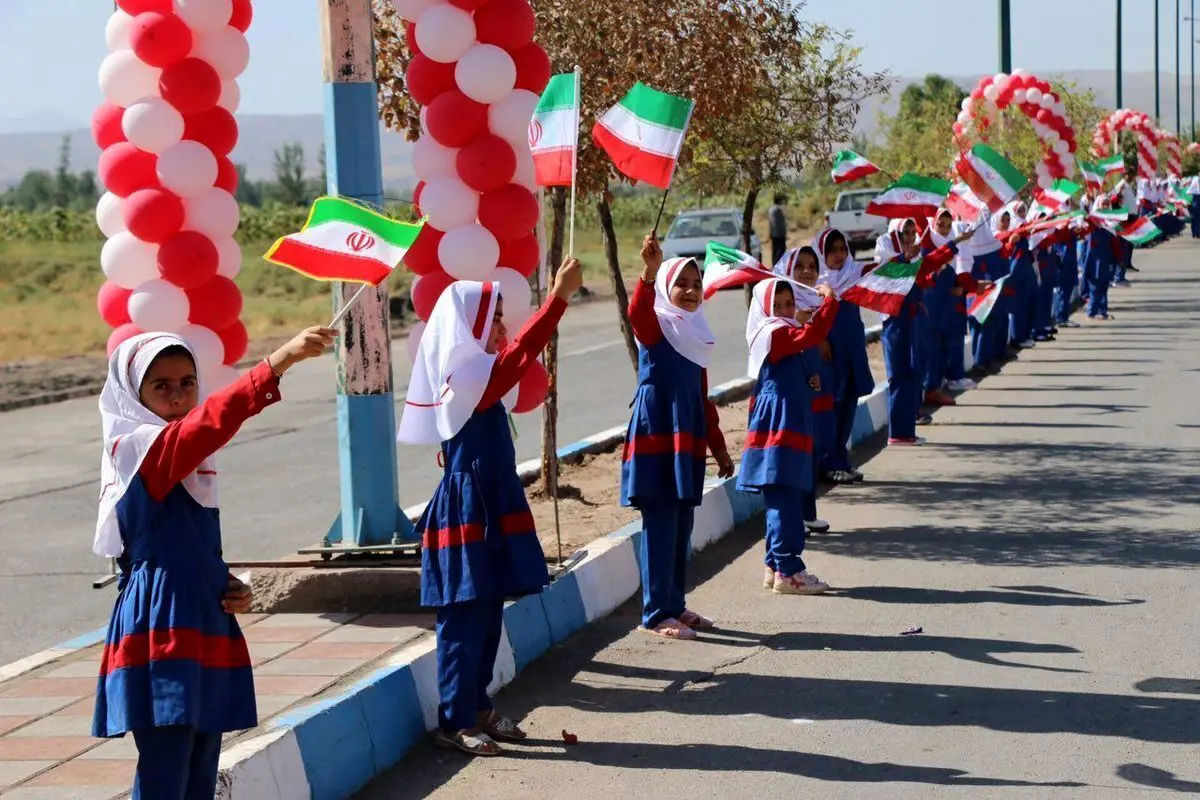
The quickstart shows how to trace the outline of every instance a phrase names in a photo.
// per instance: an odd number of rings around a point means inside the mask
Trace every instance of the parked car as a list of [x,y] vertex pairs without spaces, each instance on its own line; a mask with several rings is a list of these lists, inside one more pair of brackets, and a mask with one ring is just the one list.
[[[714,241],[739,250],[743,249],[741,238],[742,211],[732,208],[697,209],[681,212],[674,220],[661,244],[665,258],[692,257],[703,263],[708,243]],[[758,260],[762,260],[762,245],[756,234],[752,233],[750,253]]]
[[888,219],[865,213],[866,209],[874,198],[882,193],[883,189],[864,189],[842,192],[838,196],[833,210],[826,215],[826,226],[842,231],[847,238],[852,253],[857,250],[873,248],[877,238],[887,232]]

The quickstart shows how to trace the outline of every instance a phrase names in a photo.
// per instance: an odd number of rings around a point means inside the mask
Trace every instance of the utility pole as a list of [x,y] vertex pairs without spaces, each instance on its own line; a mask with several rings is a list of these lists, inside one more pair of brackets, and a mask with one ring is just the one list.
[[1122,81],[1123,77],[1122,54],[1122,0],[1116,0],[1116,106],[1118,109],[1123,107],[1123,90]]
[[1000,71],[1006,74],[1011,74],[1012,65],[1011,50],[1011,15],[1010,0],[999,0],[999,37],[1000,59]]
[[1157,123],[1161,125],[1161,103],[1160,80],[1161,75],[1160,62],[1160,0],[1154,0],[1154,62],[1155,108],[1154,114]]
[[1182,136],[1181,84],[1181,65],[1180,56],[1181,52],[1180,39],[1181,13],[1181,0],[1176,0],[1175,29],[1175,53],[1176,57],[1175,62],[1176,84],[1176,110],[1177,136]]
[[1191,122],[1190,128],[1191,134],[1191,138],[1194,142],[1196,135],[1196,101],[1195,78],[1195,47],[1196,43],[1195,30],[1195,0],[1191,0],[1191,14],[1189,18],[1191,25],[1191,32],[1190,36],[1191,42]]

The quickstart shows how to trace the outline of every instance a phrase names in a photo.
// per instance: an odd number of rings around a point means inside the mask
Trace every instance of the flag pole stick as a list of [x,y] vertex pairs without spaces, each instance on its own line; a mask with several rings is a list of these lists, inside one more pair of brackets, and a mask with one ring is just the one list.
[[669,194],[670,186],[664,191],[652,233],[652,238],[657,238],[657,232],[665,207],[665,203]]
[[327,327],[333,328],[338,324],[359,299],[371,284],[365,282],[352,297],[336,314]]
[[[570,199],[568,245],[567,252],[569,258],[574,256],[574,245],[576,198],[577,171],[578,165],[578,141],[575,146],[572,151],[572,171],[570,193]],[[580,122],[581,96],[581,67],[577,64],[574,69],[575,91],[575,130],[577,138]]]

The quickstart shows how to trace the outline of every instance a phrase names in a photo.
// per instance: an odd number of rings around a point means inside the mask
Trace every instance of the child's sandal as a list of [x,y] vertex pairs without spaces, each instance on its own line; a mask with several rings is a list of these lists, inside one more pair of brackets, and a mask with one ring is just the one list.
[[493,757],[501,755],[503,751],[487,733],[471,734],[464,729],[451,735],[439,730],[434,733],[433,742],[436,747],[447,750],[457,750],[472,756],[487,757]]
[[693,611],[685,609],[678,619],[684,625],[694,630],[709,630],[715,628],[715,623],[710,619]]
[[482,726],[483,732],[491,738],[506,742],[521,742],[528,738],[528,734],[520,728],[515,721],[497,712],[493,711]]
[[639,627],[640,631],[665,638],[669,639],[686,640],[692,640],[696,638],[696,633],[690,628],[673,618],[665,620],[652,628],[643,626]]

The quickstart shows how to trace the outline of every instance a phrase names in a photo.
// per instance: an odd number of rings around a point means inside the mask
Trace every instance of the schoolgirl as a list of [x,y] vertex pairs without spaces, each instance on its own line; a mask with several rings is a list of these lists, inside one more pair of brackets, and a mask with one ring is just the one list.
[[120,568],[117,599],[108,625],[96,693],[93,736],[120,737],[132,733],[139,754],[132,793],[134,800],[211,800],[215,792],[222,733],[255,727],[257,720],[250,654],[234,614],[250,610],[249,589],[231,576],[223,559],[214,454],[229,441],[245,421],[280,399],[279,379],[292,365],[321,353],[333,340],[334,330],[310,327],[230,385],[202,401],[195,356],[187,342],[172,333],[146,333],[125,341],[113,352],[99,403],[103,434],[100,504],[92,550],[100,556],[115,557]]
[[513,720],[495,711],[487,692],[501,638],[505,598],[538,593],[548,582],[548,571],[516,464],[506,400],[546,345],[582,280],[579,263],[569,259],[558,271],[549,301],[526,322],[513,341],[508,342],[499,283],[460,281],[451,284],[438,299],[418,348],[398,432],[400,443],[439,444],[444,474],[416,527],[422,542],[421,603],[437,609],[438,725],[434,745],[478,756],[496,756],[502,752],[496,740],[515,742],[527,737]]
[[672,639],[695,639],[695,631],[715,627],[712,620],[685,607],[686,569],[695,509],[702,501],[706,454],[711,450],[721,477],[732,477],[733,465],[725,446],[716,409],[708,398],[707,367],[715,340],[702,311],[703,294],[700,268],[692,258],[675,258],[664,263],[660,246],[654,236],[646,236],[642,250],[644,269],[630,302],[629,315],[639,347],[639,376],[624,447],[621,480],[621,504],[639,508],[643,522],[640,562],[643,594],[642,631]]
[[[985,324],[981,324],[972,318],[968,322],[972,338],[972,348],[976,374],[983,375],[995,367],[1007,354],[1008,314],[1012,293],[1012,289],[1004,286]],[[1003,243],[997,238],[996,233],[1006,228],[1008,215],[1003,212],[990,219],[988,224],[978,226],[976,234],[967,246],[973,257],[971,273],[974,277],[996,283],[1010,273],[1011,265],[1003,251]],[[966,270],[964,266],[955,268],[961,275]]]
[[1030,237],[1030,245],[1036,271],[1037,282],[1035,288],[1035,312],[1032,337],[1036,343],[1054,340],[1058,332],[1054,324],[1053,310],[1055,289],[1059,280],[1060,261],[1055,246],[1064,240],[1065,229],[1035,232]]
[[[924,403],[936,406],[955,405],[954,399],[942,390],[961,391],[976,385],[965,378],[963,344],[967,330],[967,309],[965,297],[967,290],[974,290],[977,283],[971,276],[971,259],[966,242],[955,252],[954,269],[941,269],[936,272],[932,284],[924,293],[923,301],[926,311],[924,316],[925,366],[923,377]],[[969,224],[954,221],[950,210],[941,207],[930,220],[921,242],[922,254],[927,258],[972,228]]]
[[1079,284],[1079,271],[1078,244],[1086,223],[1081,220],[1072,220],[1066,231],[1066,235],[1053,246],[1058,259],[1058,281],[1055,289],[1054,306],[1054,320],[1058,328],[1077,328],[1079,324],[1070,319],[1073,310],[1072,306],[1075,292]]
[[[760,281],[755,287],[748,315],[746,334],[749,351],[748,374],[755,378],[746,441],[737,487],[741,491],[762,494],[766,508],[766,571],[764,586],[780,594],[817,594],[829,587],[808,571],[801,555],[808,535],[804,509],[815,493],[813,398],[820,385],[819,376],[810,376],[802,355],[823,341],[832,327],[838,303],[828,285],[819,288],[820,306],[817,295],[782,277]],[[801,323],[795,319],[798,306],[814,312],[809,322]]]
[[1021,228],[1025,223],[1026,206],[1023,202],[1015,201],[1006,208],[1009,218],[1008,235],[1005,241],[1005,254],[1011,263],[1010,277],[1005,286],[1013,291],[1011,296],[1009,339],[1017,348],[1029,348],[1035,345],[1032,335],[1037,301],[1037,277],[1026,231]]
[[[1083,273],[1088,295],[1087,318],[1093,320],[1108,320],[1113,318],[1108,312],[1108,293],[1115,266],[1123,255],[1119,240],[1102,224],[1090,222],[1083,257]],[[1108,198],[1102,195],[1096,202],[1095,208],[1098,210],[1107,208],[1109,204]]]

